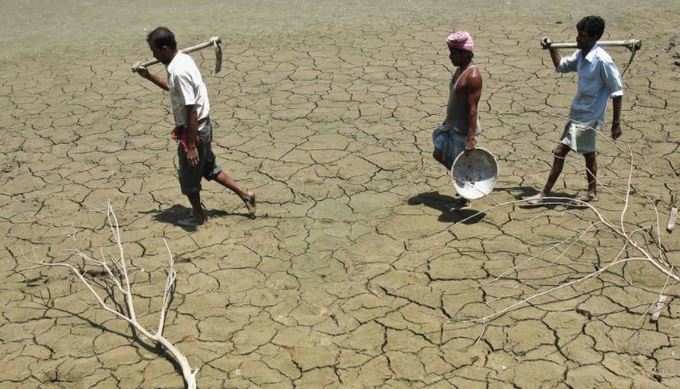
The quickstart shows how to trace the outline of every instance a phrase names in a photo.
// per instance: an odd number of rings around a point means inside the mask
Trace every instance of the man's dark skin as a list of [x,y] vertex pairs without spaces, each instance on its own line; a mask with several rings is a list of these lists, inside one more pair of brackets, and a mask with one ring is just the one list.
[[[478,68],[474,68],[459,81],[459,86],[464,90],[467,95],[469,109],[468,113],[469,129],[466,144],[466,151],[474,150],[476,143],[475,135],[477,131],[478,111],[478,105],[481,97],[482,89],[482,79]],[[457,79],[470,65],[472,61],[472,54],[466,50],[454,48],[449,48],[450,53],[449,57],[453,65],[459,68],[454,75],[454,84]]]
[[[541,193],[549,194],[553,187],[563,168],[565,158],[570,150],[569,146],[560,143],[554,150],[554,159],[550,174],[544,187]],[[597,186],[596,175],[597,171],[596,156],[596,152],[584,154],[587,172],[586,176],[588,184],[588,199],[595,199],[597,195]],[[617,96],[612,99],[613,105],[613,118],[611,130],[611,136],[615,140],[621,136],[620,117],[622,102],[622,96]],[[598,38],[591,35],[584,31],[577,31],[577,48],[581,50],[583,56],[587,55],[597,42]],[[550,46],[550,41],[545,38],[542,43],[543,47],[549,49],[550,55],[555,68],[557,69],[561,60],[558,50]]]
[[[196,106],[192,105],[186,105],[187,118],[186,123],[187,136],[186,153],[187,159],[191,166],[196,167],[199,162],[199,156],[197,148],[199,121]],[[149,43],[149,47],[156,59],[167,66],[179,51],[168,46],[156,47],[153,43]],[[239,197],[244,198],[252,196],[252,193],[245,193],[232,178],[223,171],[215,177],[216,181],[236,193]],[[187,196],[192,206],[193,214],[197,221],[201,224],[205,222],[207,218],[201,206],[200,193],[198,192]],[[166,80],[152,74],[146,68],[142,67],[136,71],[140,76],[150,81],[166,91],[170,90]],[[177,140],[179,128],[175,127],[171,133],[172,140]]]
[[[482,79],[478,68],[473,68],[471,71],[465,74],[463,79],[458,82],[458,87],[466,94],[469,108],[468,114],[469,124],[469,129],[466,142],[466,151],[474,150],[476,145],[476,139],[478,111],[478,105],[481,97],[482,89]],[[463,72],[469,67],[472,61],[472,53],[466,50],[449,47],[449,58],[451,62],[457,69],[453,77],[453,83],[455,83]],[[436,160],[445,165],[445,157],[436,151],[432,154]]]

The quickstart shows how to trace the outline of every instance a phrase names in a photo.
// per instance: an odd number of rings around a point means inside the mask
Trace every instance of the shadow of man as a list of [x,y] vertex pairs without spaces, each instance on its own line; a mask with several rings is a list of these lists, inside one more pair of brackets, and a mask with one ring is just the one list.
[[[198,229],[194,226],[187,226],[179,224],[178,221],[191,215],[192,209],[188,207],[178,204],[176,204],[169,208],[158,210],[142,211],[141,214],[152,214],[154,220],[164,223],[175,225],[187,231],[195,231]],[[212,210],[205,210],[205,214],[208,218],[208,219],[235,215],[238,216],[249,217],[248,213],[232,213],[221,210],[210,209]]]
[[408,205],[418,205],[422,204],[429,207],[437,210],[441,212],[438,221],[445,223],[453,223],[474,224],[482,220],[487,215],[474,209],[465,207],[465,201],[461,198],[457,198],[446,195],[443,195],[436,191],[422,193],[412,197],[408,201]]
[[[549,209],[553,209],[560,207],[567,209],[581,209],[586,208],[586,206],[575,201],[577,196],[573,194],[569,194],[562,192],[554,192],[550,194],[549,199],[537,204],[531,204],[527,202],[519,202],[519,208],[536,208],[541,207]],[[538,192],[534,187],[518,186],[516,187],[500,188],[496,188],[496,190],[509,192],[516,200],[520,201],[527,197],[537,194]]]

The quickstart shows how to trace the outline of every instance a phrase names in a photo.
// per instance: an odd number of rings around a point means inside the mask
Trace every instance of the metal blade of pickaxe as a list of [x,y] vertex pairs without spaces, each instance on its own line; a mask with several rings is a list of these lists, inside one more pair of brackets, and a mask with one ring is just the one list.
[[221,41],[218,37],[214,42],[215,54],[216,59],[214,71],[215,75],[221,71],[223,54],[222,53]]

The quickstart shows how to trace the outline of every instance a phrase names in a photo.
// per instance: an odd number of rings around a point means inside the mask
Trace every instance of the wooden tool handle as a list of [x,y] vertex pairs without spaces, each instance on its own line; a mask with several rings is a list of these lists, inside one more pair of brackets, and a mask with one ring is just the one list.
[[[632,49],[639,50],[641,47],[641,41],[637,39],[630,39],[626,40],[600,41],[596,42],[599,46],[606,47],[625,47],[632,50]],[[543,43],[542,45],[544,49],[551,48],[560,49],[577,48],[577,44],[574,42],[567,42],[565,43],[551,43],[547,48]]]

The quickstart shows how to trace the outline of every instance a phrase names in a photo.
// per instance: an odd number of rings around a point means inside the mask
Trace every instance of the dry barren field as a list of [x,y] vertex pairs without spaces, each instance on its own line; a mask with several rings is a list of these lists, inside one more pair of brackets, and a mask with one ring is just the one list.
[[[330,0],[182,1],[0,0],[0,253],[0,388],[183,388],[182,375],[165,350],[104,308],[69,268],[37,266],[61,261],[77,266],[108,305],[124,310],[120,292],[103,269],[79,257],[79,253],[109,262],[119,254],[105,215],[109,202],[118,217],[138,321],[154,333],[162,307],[169,257],[164,240],[175,258],[176,286],[169,302],[164,334],[187,358],[202,388],[679,388],[680,380],[680,232],[664,231],[673,198],[680,206],[680,38],[678,1],[405,1]],[[604,132],[598,139],[600,198],[591,208],[561,203],[533,208],[520,207],[516,200],[542,187],[575,89],[575,75],[556,75],[538,41],[546,34],[556,41],[574,41],[577,20],[594,13],[607,19],[606,39],[641,39],[643,44],[624,77],[623,136],[614,144]],[[159,89],[129,71],[131,63],[151,57],[144,35],[159,24],[173,28],[182,48],[218,35],[224,40],[223,72],[213,75],[214,54],[208,49],[194,55],[208,84],[215,130],[213,147],[221,165],[258,196],[258,219],[248,219],[240,199],[212,183],[205,183],[203,200],[211,220],[197,230],[181,228],[176,221],[191,212],[176,180],[176,145],[168,136],[172,123],[167,98]],[[445,171],[432,158],[431,132],[444,118],[451,70],[444,38],[453,29],[468,29],[476,40],[475,60],[484,75],[479,145],[495,153],[500,170],[495,192],[464,209],[451,208],[455,191]],[[586,188],[583,159],[571,153],[555,191],[571,198]],[[648,314],[661,293],[670,297],[656,322]],[[622,48],[609,50],[621,69],[629,62],[630,52]]]

